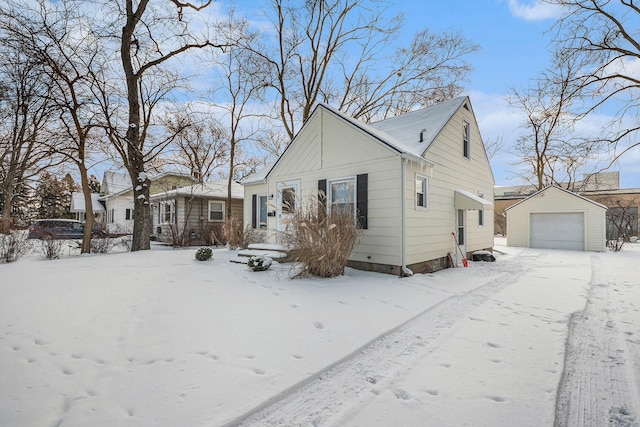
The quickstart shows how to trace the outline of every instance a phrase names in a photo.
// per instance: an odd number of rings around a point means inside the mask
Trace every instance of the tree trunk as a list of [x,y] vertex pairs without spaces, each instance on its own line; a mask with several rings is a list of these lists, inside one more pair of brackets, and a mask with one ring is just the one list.
[[134,207],[133,216],[134,224],[131,251],[146,250],[150,249],[150,240],[151,232],[149,196],[150,192],[150,181],[145,172],[145,165],[143,149],[144,141],[141,141],[140,128],[140,104],[138,83],[141,75],[135,72],[131,52],[132,42],[134,38],[134,31],[149,1],[143,0],[138,4],[138,8],[134,13],[132,0],[127,0],[127,21],[122,30],[121,49],[121,58],[125,75],[127,88],[128,114],[128,127],[126,133],[128,169],[132,183],[134,196]]
[[4,203],[3,204],[2,215],[0,219],[0,234],[10,234],[11,230],[11,217],[13,202],[13,196],[15,188],[14,185],[15,178],[14,173],[10,170],[6,177],[5,181],[2,184],[2,194]]
[[94,213],[92,204],[91,189],[89,185],[88,173],[84,162],[78,163],[85,206],[85,225],[81,249],[81,253],[91,253],[91,243],[94,220]]
[[150,249],[151,226],[150,199],[150,180],[146,174],[144,169],[144,165],[140,155],[136,157],[141,160],[139,161],[130,156],[130,162],[131,166],[129,170],[133,187],[134,200],[133,221],[133,233],[131,251],[146,250]]

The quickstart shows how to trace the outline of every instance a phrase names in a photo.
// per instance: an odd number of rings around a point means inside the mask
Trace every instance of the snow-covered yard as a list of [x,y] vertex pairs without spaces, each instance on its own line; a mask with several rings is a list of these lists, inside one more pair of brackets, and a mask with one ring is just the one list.
[[497,238],[498,261],[401,279],[397,277],[351,270],[338,279],[289,280],[285,266],[276,264],[267,272],[252,272],[244,265],[228,262],[238,254],[224,249],[214,251],[214,261],[197,262],[194,250],[157,249],[147,252],[76,256],[48,262],[33,256],[0,267],[0,426],[222,426],[226,425],[427,426],[638,426],[640,363],[640,244],[626,246],[622,253],[589,253],[510,248]]

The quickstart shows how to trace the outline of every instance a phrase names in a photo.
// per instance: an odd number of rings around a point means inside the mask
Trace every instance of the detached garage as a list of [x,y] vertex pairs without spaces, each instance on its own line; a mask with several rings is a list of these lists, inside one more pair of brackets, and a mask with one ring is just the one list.
[[602,205],[557,186],[549,186],[506,209],[507,221],[507,245],[533,248],[590,251],[604,251],[606,247],[606,207]]

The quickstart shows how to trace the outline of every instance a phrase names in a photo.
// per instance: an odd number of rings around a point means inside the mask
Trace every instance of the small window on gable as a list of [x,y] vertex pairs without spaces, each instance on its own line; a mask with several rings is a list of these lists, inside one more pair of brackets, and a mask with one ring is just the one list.
[[428,178],[420,175],[416,175],[416,180],[415,184],[416,186],[416,208],[420,208],[424,209],[428,208]]
[[479,210],[478,213],[478,225],[481,227],[485,226],[484,225],[484,210]]
[[467,122],[463,122],[463,156],[466,158],[470,159],[470,127],[468,123]]
[[225,207],[224,201],[209,201],[209,221],[224,221],[224,205]]
[[125,211],[125,220],[131,220],[132,218],[132,209],[128,208]]

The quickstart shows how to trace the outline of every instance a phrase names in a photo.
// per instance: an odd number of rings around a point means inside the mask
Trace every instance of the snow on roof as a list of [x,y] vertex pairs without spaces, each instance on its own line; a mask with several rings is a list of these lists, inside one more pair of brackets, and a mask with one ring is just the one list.
[[[469,100],[467,96],[463,96],[448,101],[393,117],[372,124],[369,126],[393,136],[398,148],[405,152],[421,157],[435,139],[446,124],[460,107]],[[420,136],[421,132],[424,140],[420,143]]]
[[552,188],[565,192],[569,195],[574,196],[587,202],[595,205],[603,209],[608,210],[608,207],[600,203],[594,201],[588,198],[578,194],[554,184],[551,184],[521,200],[518,202],[506,208],[505,212],[515,207],[527,202],[531,199],[548,190]]
[[[454,99],[371,124],[367,124],[346,114],[331,106],[323,103],[318,105],[364,131],[391,149],[401,154],[407,154],[426,162],[423,155],[431,142],[435,139],[442,129],[460,107],[469,100],[467,96],[463,96]],[[243,181],[243,185],[260,183],[264,181],[277,162],[269,165]],[[420,143],[420,133],[424,128],[423,141]],[[286,150],[280,158],[288,151]]]
[[113,171],[104,171],[103,181],[101,185],[101,191],[104,195],[108,195],[120,192],[129,188],[131,188],[131,181],[128,173],[125,173]]
[[[86,208],[84,198],[84,194],[80,192],[73,192],[72,195],[70,212],[86,212]],[[94,213],[99,212],[104,212],[105,208],[99,200],[100,195],[96,193],[92,193],[91,196],[92,204],[92,208]]]
[[250,175],[243,180],[241,184],[243,185],[259,183],[265,181],[268,174],[276,163],[275,161],[265,165],[262,169]]
[[[172,190],[155,194],[151,196],[151,200],[155,200],[167,197],[184,196],[204,197],[215,198],[226,198],[228,181],[224,180],[220,180],[218,181],[211,181],[200,184],[196,184],[182,187]],[[232,182],[231,194],[233,199],[244,199],[244,191],[242,185],[236,182]]]

